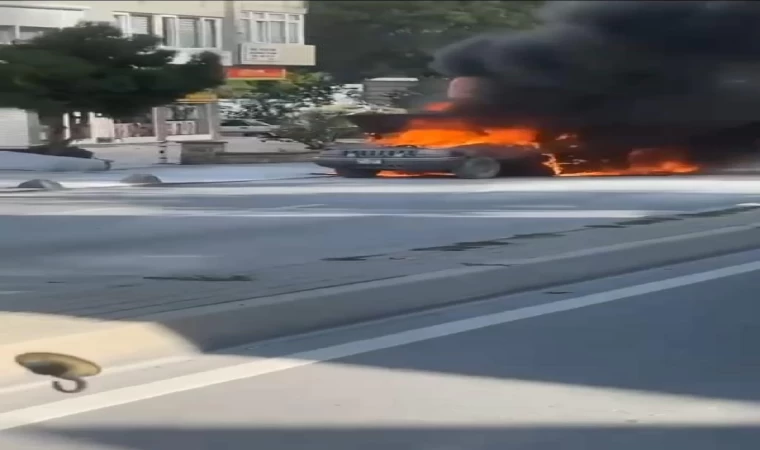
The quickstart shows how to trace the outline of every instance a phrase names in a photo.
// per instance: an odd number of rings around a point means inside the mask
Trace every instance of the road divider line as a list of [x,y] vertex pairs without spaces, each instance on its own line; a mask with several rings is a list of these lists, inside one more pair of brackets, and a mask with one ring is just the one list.
[[299,209],[310,208],[324,206],[326,205],[322,204],[305,204],[303,205],[292,205],[276,207],[268,208],[260,208],[263,210],[268,210],[266,209],[275,210],[284,210]]
[[500,205],[500,208],[505,209],[552,209],[577,209],[580,207],[577,205],[569,205],[565,204],[561,205],[555,204],[539,204],[529,205],[522,204],[518,205]]
[[743,264],[616,289],[544,304],[462,319],[375,337],[292,354],[285,357],[269,358],[259,358],[251,362],[148,383],[15,410],[0,414],[0,430],[7,430],[74,415],[137,402],[150,399],[298,368],[310,365],[474,331],[480,329],[563,312],[600,305],[644,295],[748,273],[760,270],[760,261]]

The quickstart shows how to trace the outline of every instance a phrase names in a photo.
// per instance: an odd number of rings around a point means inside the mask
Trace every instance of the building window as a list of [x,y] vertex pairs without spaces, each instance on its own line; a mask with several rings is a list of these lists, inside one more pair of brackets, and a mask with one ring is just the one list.
[[244,42],[253,42],[252,29],[253,29],[252,22],[250,18],[244,18],[240,20],[240,30],[243,35]]
[[201,36],[199,24],[200,21],[196,18],[179,18],[179,47],[184,48],[198,48],[202,46],[201,41]]
[[203,19],[203,43],[205,48],[215,48],[219,47],[218,23],[217,19]]
[[129,16],[126,14],[115,14],[114,17],[115,22],[115,26],[121,30],[124,35],[129,35]]
[[130,25],[129,27],[131,35],[149,35],[154,34],[153,17],[148,15],[130,15],[129,18]]
[[282,44],[286,43],[293,44],[301,44],[304,42],[303,35],[303,15],[299,14],[263,13],[246,11],[241,21],[241,27],[246,42],[265,43]]
[[275,43],[282,44],[287,42],[287,28],[285,19],[286,15],[284,14],[269,14],[269,43]]
[[178,40],[178,27],[177,23],[178,21],[177,17],[164,16],[161,18],[162,28],[161,33],[162,41],[163,45],[171,47],[176,47],[179,45]]
[[254,29],[252,34],[253,36],[253,41],[263,43],[268,42],[269,28],[269,24],[267,20],[267,13],[255,13],[253,15],[255,20],[253,23]]
[[54,28],[50,27],[28,27],[23,26],[19,27],[18,38],[19,40],[24,41],[32,39]]
[[123,30],[126,36],[141,34],[152,34],[160,37],[164,46],[178,48],[219,48],[221,43],[220,26],[221,19],[213,18],[181,17],[170,15],[153,16],[124,13],[114,13],[116,26]]
[[155,34],[155,30],[154,17],[150,15],[142,15],[122,13],[115,13],[114,16],[115,24],[126,36],[139,35],[148,35]]
[[293,44],[298,44],[303,42],[302,37],[302,24],[301,20],[303,16],[301,15],[288,15],[287,28],[287,35],[288,43]]
[[0,44],[12,44],[15,39],[15,26],[0,26]]

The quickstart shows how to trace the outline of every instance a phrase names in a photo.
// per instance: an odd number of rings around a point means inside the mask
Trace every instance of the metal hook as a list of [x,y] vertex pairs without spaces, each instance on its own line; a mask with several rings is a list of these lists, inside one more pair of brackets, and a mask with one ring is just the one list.
[[[18,364],[35,374],[54,377],[56,380],[52,382],[52,386],[55,391],[72,394],[82,392],[87,388],[88,384],[83,378],[97,375],[102,371],[101,367],[94,363],[81,358],[70,355],[46,352],[31,352],[17,355],[15,359]],[[68,390],[61,381],[70,381],[75,384]]]
[[66,380],[71,381],[75,383],[74,387],[70,389],[66,389],[60,381],[56,380],[52,382],[53,389],[60,392],[65,393],[78,393],[84,391],[87,387],[87,382],[80,378],[73,377],[69,378],[61,378],[62,380]]

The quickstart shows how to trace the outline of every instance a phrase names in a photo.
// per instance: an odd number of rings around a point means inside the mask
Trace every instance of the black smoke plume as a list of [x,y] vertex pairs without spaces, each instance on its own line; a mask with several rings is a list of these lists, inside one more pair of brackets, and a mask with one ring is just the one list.
[[542,25],[532,30],[479,36],[445,47],[436,56],[434,68],[448,77],[475,76],[488,80],[488,88],[479,100],[477,110],[491,118],[497,116],[504,121],[521,121],[544,127],[576,128],[590,130],[613,129],[619,133],[627,127],[652,127],[661,130],[676,130],[692,136],[710,130],[727,129],[760,121],[760,2],[745,1],[549,1],[540,14]]

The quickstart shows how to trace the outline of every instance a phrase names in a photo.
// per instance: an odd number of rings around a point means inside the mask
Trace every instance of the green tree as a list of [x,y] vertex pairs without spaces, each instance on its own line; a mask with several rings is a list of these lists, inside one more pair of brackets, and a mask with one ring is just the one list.
[[240,80],[229,80],[223,85],[218,87],[215,91],[219,98],[226,99],[236,99],[243,98],[251,92],[252,86],[248,82]]
[[255,81],[247,82],[248,92],[243,94],[239,84],[235,88],[242,98],[245,111],[239,115],[245,118],[253,118],[273,124],[277,124],[296,115],[306,108],[320,107],[334,103],[334,95],[338,87],[329,75],[322,73],[294,72],[289,73],[286,80],[270,81]]
[[[320,149],[339,138],[363,136],[360,130],[344,118],[358,110],[356,105],[335,105],[335,95],[340,88],[329,75],[324,73],[296,71],[288,74],[287,80],[273,81],[258,81],[229,83],[222,89],[242,102],[243,111],[234,115],[241,118],[251,118],[278,125],[277,136],[265,138],[267,140],[286,140],[300,142],[310,149]],[[358,100],[359,92],[341,92]]]
[[59,152],[71,142],[65,138],[64,115],[74,113],[99,113],[107,117],[120,118],[143,113],[153,107],[169,104],[188,94],[219,86],[224,83],[224,72],[218,55],[208,52],[198,54],[185,64],[171,64],[177,52],[159,48],[161,38],[145,35],[123,36],[119,29],[107,24],[87,22],[74,27],[51,30],[28,41],[0,47],[0,107],[15,108],[36,112],[48,131],[48,145],[53,153]]
[[508,29],[524,29],[535,25],[536,20],[534,13],[544,1],[423,1],[356,1],[312,0],[310,6],[306,37],[308,43],[317,46],[317,69],[332,74],[338,82],[357,82],[365,78],[381,76],[405,76],[418,77],[431,75],[428,66],[435,51],[445,45],[480,33]]

